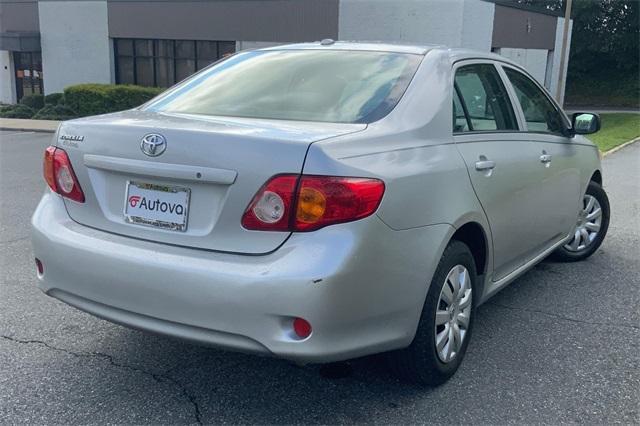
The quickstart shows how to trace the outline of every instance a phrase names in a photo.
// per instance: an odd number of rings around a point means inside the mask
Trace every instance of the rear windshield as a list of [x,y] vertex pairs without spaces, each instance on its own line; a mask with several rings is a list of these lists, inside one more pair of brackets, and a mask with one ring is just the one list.
[[369,123],[384,117],[393,109],[405,91],[419,64],[422,57],[418,55],[397,53],[358,51],[277,50],[273,51],[254,51],[237,54],[200,72],[144,107],[148,111],[271,119],[350,123]]

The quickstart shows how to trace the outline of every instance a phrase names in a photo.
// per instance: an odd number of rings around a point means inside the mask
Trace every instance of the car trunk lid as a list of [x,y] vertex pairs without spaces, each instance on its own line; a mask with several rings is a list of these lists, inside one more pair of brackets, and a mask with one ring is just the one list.
[[[76,222],[105,231],[147,240],[196,248],[239,253],[259,254],[273,251],[286,240],[290,232],[263,232],[246,230],[241,225],[242,214],[259,188],[272,176],[283,173],[301,173],[308,146],[313,142],[366,129],[365,124],[339,124],[198,116],[156,113],[134,110],[70,121],[62,124],[57,136],[57,146],[64,149],[68,155],[86,199],[84,204],[65,199],[66,210]],[[166,142],[164,151],[158,155],[160,148],[150,156],[144,153],[141,142],[146,135],[161,135]]]

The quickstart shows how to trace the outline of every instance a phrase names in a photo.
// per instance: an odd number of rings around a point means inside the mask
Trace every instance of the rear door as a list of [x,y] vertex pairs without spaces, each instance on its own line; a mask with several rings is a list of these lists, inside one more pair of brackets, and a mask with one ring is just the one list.
[[508,80],[506,84],[511,86],[519,107],[522,113],[527,138],[536,145],[539,155],[539,166],[543,173],[543,178],[539,193],[539,214],[537,218],[539,232],[544,232],[549,246],[564,238],[573,229],[582,198],[578,145],[572,144],[572,139],[564,132],[569,126],[568,120],[540,85],[520,70],[505,64],[501,66]]
[[520,132],[521,120],[514,109],[507,90],[496,66],[492,62],[476,61],[458,62],[454,68],[455,76],[453,92],[455,114],[454,131],[454,140],[465,161],[472,184],[487,216],[491,228],[494,256],[494,281],[502,278],[524,263],[528,255],[539,247],[545,238],[538,230],[540,187],[544,173],[540,166],[538,147]]

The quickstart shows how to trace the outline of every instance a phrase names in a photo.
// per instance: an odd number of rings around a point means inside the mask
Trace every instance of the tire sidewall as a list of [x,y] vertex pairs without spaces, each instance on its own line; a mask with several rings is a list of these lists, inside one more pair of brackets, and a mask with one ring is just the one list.
[[[473,326],[475,319],[475,305],[479,296],[477,292],[477,277],[475,264],[472,254],[466,245],[457,241],[452,241],[446,249],[433,277],[425,302],[415,338],[409,349],[421,352],[425,367],[420,381],[436,384],[442,383],[448,379],[455,373],[463,359],[472,336]],[[463,265],[469,272],[472,289],[472,300],[469,326],[460,350],[455,359],[447,363],[442,362],[438,356],[435,344],[435,318],[441,291],[452,268],[457,265]]]
[[556,259],[568,261],[579,261],[590,257],[600,246],[604,240],[605,237],[608,230],[610,219],[610,207],[607,195],[601,186],[595,182],[591,181],[588,186],[585,195],[590,195],[596,198],[602,210],[602,219],[600,229],[596,238],[585,250],[578,252],[573,252],[565,248],[564,245],[559,248],[556,253]]

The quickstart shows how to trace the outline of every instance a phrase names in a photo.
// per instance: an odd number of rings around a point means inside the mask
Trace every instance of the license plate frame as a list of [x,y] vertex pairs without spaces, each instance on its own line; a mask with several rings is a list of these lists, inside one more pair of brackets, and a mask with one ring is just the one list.
[[[146,182],[127,180],[126,184],[124,206],[123,211],[124,219],[126,223],[171,231],[181,232],[185,232],[188,226],[189,212],[191,193],[191,188],[181,186],[154,184]],[[134,205],[131,204],[130,193],[132,187],[137,188],[139,193],[141,191],[163,194],[161,193],[171,194],[175,197],[176,194],[184,193],[184,202],[179,204],[183,207],[182,222],[175,222],[137,215],[128,210],[134,208],[143,200],[140,196]],[[160,200],[160,196],[158,196],[157,200]]]

